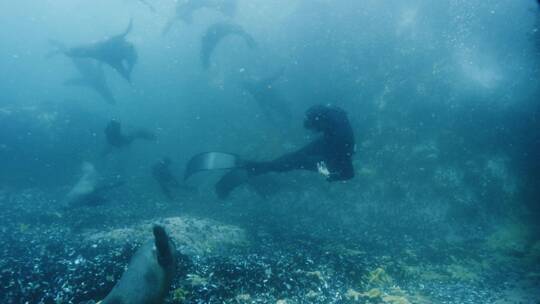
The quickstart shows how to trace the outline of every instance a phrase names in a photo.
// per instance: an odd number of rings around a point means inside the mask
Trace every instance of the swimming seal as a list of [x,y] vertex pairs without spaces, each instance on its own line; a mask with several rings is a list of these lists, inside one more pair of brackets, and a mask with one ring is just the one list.
[[153,228],[154,240],[146,243],[138,249],[129,264],[127,269],[107,297],[100,304],[159,304],[163,303],[169,291],[173,279],[176,273],[176,257],[174,244],[168,236],[163,227],[156,225]]

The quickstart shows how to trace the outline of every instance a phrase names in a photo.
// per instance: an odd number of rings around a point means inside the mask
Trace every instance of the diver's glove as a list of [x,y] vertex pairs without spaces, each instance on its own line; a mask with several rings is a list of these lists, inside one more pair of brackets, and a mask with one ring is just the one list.
[[330,182],[339,181],[343,181],[351,179],[354,177],[354,172],[351,165],[351,168],[347,167],[345,168],[351,170],[339,171],[330,171],[330,170],[327,165],[324,161],[321,161],[317,163],[317,171],[326,178],[326,181]]
[[323,161],[319,161],[321,162],[317,162],[317,165],[316,163],[318,173],[324,176],[327,180],[330,178],[331,174],[325,162]]
[[318,173],[324,176],[327,182],[331,182],[335,181],[340,180],[339,173],[331,172],[330,171],[324,161],[321,161],[316,164]]

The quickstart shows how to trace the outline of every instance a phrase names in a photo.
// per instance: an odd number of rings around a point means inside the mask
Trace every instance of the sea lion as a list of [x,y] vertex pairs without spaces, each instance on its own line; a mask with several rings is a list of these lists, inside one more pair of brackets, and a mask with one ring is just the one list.
[[95,206],[100,204],[105,201],[104,194],[111,190],[121,186],[125,183],[119,179],[108,183],[101,181],[98,173],[93,164],[88,162],[83,162],[81,176],[77,182],[67,194],[64,200],[63,207],[66,208],[72,208],[84,206]]
[[176,273],[176,250],[174,244],[167,234],[163,227],[156,225],[153,228],[154,240],[144,244],[136,251],[129,264],[127,269],[109,294],[100,304],[156,304],[163,303],[169,291],[173,279]]
[[131,83],[131,73],[138,59],[137,51],[133,43],[127,41],[126,36],[132,31],[132,20],[125,31],[119,34],[94,43],[73,47],[62,50],[65,55],[71,58],[80,58],[93,59],[108,65],[115,70],[126,80]]
[[109,104],[115,104],[116,101],[107,81],[104,71],[100,63],[92,59],[72,58],[73,63],[80,75],[79,76],[68,80],[64,82],[64,85],[69,86],[79,86],[88,88],[94,90],[105,101]]
[[178,20],[182,20],[184,23],[188,24],[192,23],[194,14],[198,11],[202,9],[208,9],[216,11],[221,13],[227,17],[232,18],[235,14],[237,9],[237,5],[236,0],[185,0],[183,1],[177,1],[176,11],[174,15],[167,23],[164,28],[162,32],[164,34],[168,33],[171,28]]
[[[102,63],[91,58],[84,58],[72,57],[71,59],[73,64],[79,75],[64,82],[64,85],[69,86],[78,86],[90,88],[100,95],[107,103],[112,104],[116,103],[115,99],[109,86],[104,71],[102,67]],[[49,42],[55,49],[49,53],[47,57],[52,57],[58,54],[65,53],[68,51],[68,47],[61,42],[54,40],[49,40]]]
[[228,22],[217,22],[209,27],[206,31],[204,35],[201,40],[201,58],[204,69],[208,69],[210,65],[210,60],[213,53],[215,49],[222,40],[226,37],[230,35],[234,35],[238,36],[244,40],[247,45],[250,49],[254,49],[257,45],[255,39],[240,26],[240,25]]

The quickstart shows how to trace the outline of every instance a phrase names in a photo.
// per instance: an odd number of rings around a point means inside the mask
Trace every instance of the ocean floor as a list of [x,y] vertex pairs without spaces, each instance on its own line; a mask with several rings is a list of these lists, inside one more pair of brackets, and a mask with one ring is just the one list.
[[337,231],[329,238],[331,234],[293,227],[271,228],[262,223],[254,230],[254,225],[237,225],[186,213],[182,214],[173,206],[156,208],[149,203],[139,208],[103,206],[98,209],[67,211],[52,208],[53,203],[37,190],[29,190],[22,193],[3,195],[0,201],[2,226],[0,232],[0,303],[92,303],[104,298],[120,277],[132,254],[143,241],[151,237],[151,224],[162,223],[174,240],[181,254],[178,264],[179,273],[169,296],[168,303],[386,303],[396,304],[417,303],[459,303],[540,304],[540,266],[536,262],[538,257],[525,256],[515,252],[494,252],[480,240],[463,242],[398,236],[392,237],[379,235],[374,227],[363,227],[363,234],[351,235]]

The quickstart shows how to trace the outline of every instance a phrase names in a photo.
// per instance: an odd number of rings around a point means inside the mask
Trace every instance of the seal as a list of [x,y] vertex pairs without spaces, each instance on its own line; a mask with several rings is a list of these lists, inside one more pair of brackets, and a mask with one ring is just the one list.
[[66,196],[64,200],[63,207],[68,209],[85,206],[96,206],[106,201],[105,194],[109,191],[124,185],[123,181],[119,180],[107,183],[101,182],[99,180],[99,175],[92,163],[84,162],[82,166],[82,172],[81,177]]
[[100,304],[159,304],[163,303],[169,291],[173,279],[176,273],[176,250],[174,244],[167,234],[163,227],[156,225],[153,228],[154,240],[144,244],[136,251],[129,264],[127,269],[109,294]]
[[201,40],[201,49],[200,53],[203,66],[206,69],[208,69],[210,65],[210,60],[213,53],[216,48],[223,39],[228,36],[231,35],[237,36],[243,39],[249,48],[252,49],[256,48],[257,44],[254,38],[243,29],[240,25],[228,22],[217,22],[209,27],[206,31],[204,35]]
[[138,60],[138,54],[134,44],[126,40],[126,36],[131,32],[133,23],[131,19],[130,22],[126,30],[119,34],[111,36],[103,40],[88,44],[67,48],[61,48],[60,51],[70,58],[81,58],[92,59],[104,64],[106,64],[115,70],[127,81],[131,84],[131,74],[134,67]]

